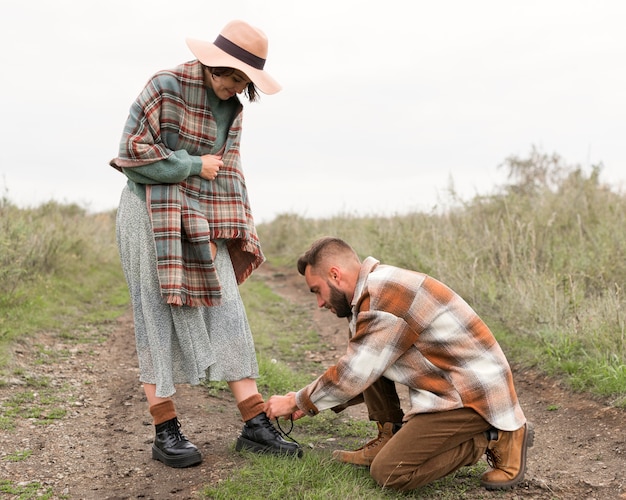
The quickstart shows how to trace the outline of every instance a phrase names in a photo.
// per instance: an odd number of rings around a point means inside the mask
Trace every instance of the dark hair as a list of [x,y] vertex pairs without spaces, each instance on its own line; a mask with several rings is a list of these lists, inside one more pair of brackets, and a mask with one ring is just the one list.
[[[211,75],[220,76],[230,76],[235,72],[235,68],[225,67],[213,67],[205,66],[209,71]],[[244,93],[250,102],[256,102],[259,98],[259,94],[253,82],[250,82],[244,90]]]
[[307,266],[315,267],[329,256],[336,257],[342,254],[348,253],[354,256],[358,259],[357,255],[353,248],[342,239],[334,237],[322,237],[314,242],[309,249],[297,260],[297,268],[299,273],[304,276]]

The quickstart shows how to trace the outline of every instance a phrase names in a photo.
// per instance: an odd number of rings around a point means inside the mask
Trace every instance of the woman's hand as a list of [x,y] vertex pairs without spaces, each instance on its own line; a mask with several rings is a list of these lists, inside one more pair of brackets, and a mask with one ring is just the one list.
[[223,167],[224,163],[221,156],[207,154],[201,156],[202,162],[202,169],[199,175],[203,178],[207,180],[215,180],[221,167]]

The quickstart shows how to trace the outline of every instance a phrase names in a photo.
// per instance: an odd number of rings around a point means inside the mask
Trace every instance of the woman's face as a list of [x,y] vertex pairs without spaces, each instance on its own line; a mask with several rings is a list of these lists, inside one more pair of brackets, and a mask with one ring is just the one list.
[[211,74],[209,80],[212,88],[217,97],[223,100],[227,100],[235,95],[243,92],[251,82],[244,73],[238,70],[234,70],[232,74],[217,76],[219,75]]

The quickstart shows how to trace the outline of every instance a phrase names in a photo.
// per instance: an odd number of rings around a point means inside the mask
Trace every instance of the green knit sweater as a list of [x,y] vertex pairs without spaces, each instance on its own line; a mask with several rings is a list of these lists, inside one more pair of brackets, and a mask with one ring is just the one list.
[[[145,184],[173,184],[178,183],[192,175],[199,175],[202,169],[202,161],[200,156],[192,156],[185,150],[177,150],[165,160],[161,160],[151,164],[138,167],[126,168],[121,169],[128,179],[127,183],[130,190],[132,191],[144,201],[146,200]],[[217,138],[210,155],[220,151],[225,143],[230,125],[239,106],[239,102],[236,97],[223,101],[216,96],[212,89],[207,88],[207,95],[213,115],[217,124]]]

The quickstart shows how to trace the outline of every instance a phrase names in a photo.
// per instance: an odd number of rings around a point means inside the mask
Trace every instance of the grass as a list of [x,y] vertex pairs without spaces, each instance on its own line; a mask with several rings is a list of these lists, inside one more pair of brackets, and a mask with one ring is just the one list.
[[[247,454],[246,461],[234,471],[228,479],[215,486],[205,488],[201,493],[205,498],[218,499],[244,498],[249,499],[276,499],[286,497],[304,499],[353,499],[436,498],[448,499],[475,498],[480,474],[485,470],[485,465],[480,463],[472,467],[464,468],[441,480],[413,492],[402,494],[380,488],[371,478],[367,469],[339,463],[331,459],[332,450],[339,448],[354,449],[376,436],[377,430],[374,423],[364,420],[356,420],[331,412],[322,412],[314,418],[304,418],[295,422],[290,434],[305,450],[303,458],[290,460],[278,457]],[[321,373],[323,368],[319,363],[305,362],[304,353],[322,349],[319,338],[312,330],[307,309],[287,302],[275,294],[262,281],[252,278],[240,288],[255,337],[261,374],[258,383],[260,391],[265,394],[282,394],[301,387],[313,379],[312,373]],[[228,390],[225,384],[209,383],[211,390]],[[281,429],[289,432],[290,422],[280,421]]]
[[67,410],[61,406],[66,402],[58,397],[55,390],[50,389],[36,392],[31,390],[17,392],[0,405],[0,429],[7,431],[14,428],[15,422],[17,418],[30,419],[34,424],[41,425],[47,425],[65,417]]
[[309,451],[300,459],[288,460],[278,457],[248,454],[245,466],[236,470],[232,477],[215,487],[206,487],[202,493],[205,498],[219,499],[245,498],[250,500],[257,499],[297,498],[302,500],[313,499],[388,499],[411,498],[431,498],[450,499],[476,498],[475,491],[478,486],[478,478],[484,469],[481,465],[465,468],[441,480],[409,493],[399,493],[377,486],[370,476],[367,468],[355,467],[333,461],[328,451]]
[[309,307],[287,303],[269,289],[254,273],[241,289],[241,294],[247,310],[253,310],[254,314],[248,318],[251,328],[254,333],[255,344],[259,350],[268,356],[283,362],[296,362],[300,364],[306,352],[318,347],[318,336],[307,321]]
[[50,331],[61,335],[85,329],[85,337],[77,336],[74,340],[79,343],[87,338],[92,342],[93,326],[109,322],[120,316],[128,305],[128,294],[119,263],[114,232],[114,213],[90,215],[75,205],[66,206],[54,203],[48,203],[33,209],[18,209],[6,200],[0,201],[0,278],[3,284],[3,292],[0,296],[0,368],[9,361],[8,348],[17,340],[21,341],[37,331]]
[[537,368],[562,379],[574,390],[582,390],[608,398],[617,406],[624,406],[626,387],[626,328],[624,288],[626,274],[626,198],[600,183],[601,166],[594,166],[589,173],[577,166],[569,166],[557,155],[548,155],[533,149],[528,158],[508,157],[502,165],[509,170],[510,184],[502,186],[493,194],[466,201],[456,199],[451,191],[450,206],[440,206],[431,213],[417,213],[387,218],[339,216],[323,220],[305,219],[288,213],[258,228],[265,251],[272,263],[295,267],[296,258],[317,238],[326,235],[338,236],[349,242],[362,257],[372,255],[385,263],[422,271],[448,284],[465,298],[490,326],[515,364]]
[[[626,408],[626,329],[624,287],[626,280],[626,197],[600,183],[601,165],[586,172],[579,167],[566,165],[558,155],[547,155],[533,149],[527,158],[511,157],[503,161],[511,180],[491,195],[467,200],[457,199],[451,186],[450,198],[430,212],[382,218],[338,215],[321,221],[287,213],[258,228],[269,262],[295,269],[296,258],[318,237],[330,234],[345,238],[364,257],[371,254],[386,263],[419,270],[444,281],[463,296],[489,324],[514,364],[531,367],[566,382],[572,390],[589,392],[618,407]],[[10,364],[12,348],[36,332],[49,332],[84,350],[106,338],[106,326],[128,308],[128,292],[121,272],[114,234],[114,213],[90,214],[78,206],[49,203],[28,210],[15,207],[6,197],[0,200],[0,284],[0,381],[17,376],[26,383],[0,407],[0,429],[9,430],[14,416],[45,424],[63,417],[45,378],[31,379]],[[293,436],[308,449],[302,461],[287,461],[253,455],[231,478],[204,492],[206,498],[401,498],[475,498],[481,465],[465,469],[405,496],[375,486],[366,471],[330,461],[331,448],[357,446],[376,434],[370,423],[353,421],[327,411],[313,419],[296,421]],[[305,355],[322,348],[302,306],[285,302],[253,275],[241,288],[255,338],[261,372],[259,386],[264,394],[284,393],[305,384],[324,368]],[[0,491],[21,498],[48,498],[51,492],[38,483],[18,486],[2,479]],[[39,362],[46,363],[70,354],[39,346]],[[28,449],[4,459],[26,460]],[[226,390],[224,383],[209,386],[212,391]]]
[[[548,155],[533,148],[527,158],[511,157],[503,161],[511,182],[498,188],[494,194],[467,200],[456,199],[452,185],[449,198],[433,211],[386,218],[338,216],[327,219],[306,219],[293,214],[284,214],[258,228],[265,253],[272,264],[294,268],[297,257],[319,236],[331,234],[347,239],[363,257],[371,254],[386,263],[419,270],[442,280],[462,295],[485,318],[515,364],[535,367],[564,380],[574,390],[583,390],[612,400],[616,406],[626,406],[626,328],[624,288],[626,281],[626,198],[600,183],[601,166],[593,166],[588,173],[578,166],[569,166],[556,154]],[[74,343],[94,341],[92,325],[105,324],[120,315],[128,303],[128,294],[119,263],[114,234],[114,213],[89,214],[78,206],[47,203],[35,208],[18,209],[5,198],[0,199],[0,282],[4,285],[0,300],[0,373],[9,356],[6,349],[35,331],[51,331],[63,336],[84,327],[86,335],[72,334]],[[277,357],[276,352],[303,352],[316,335],[297,324],[297,307],[271,301],[251,278],[252,287],[245,300],[249,308],[266,308],[265,314],[253,319],[259,350],[282,364],[294,361]],[[291,329],[294,335],[282,337],[272,330]]]
[[11,481],[4,479],[0,479],[0,493],[4,493],[13,496],[9,498],[15,498],[20,500],[37,499],[41,499],[46,500],[54,497],[51,489],[38,482],[32,482],[25,485],[14,485]]
[[13,462],[18,462],[23,461],[29,458],[32,454],[32,449],[26,449],[24,450],[20,450],[13,453],[5,455],[2,460]]

